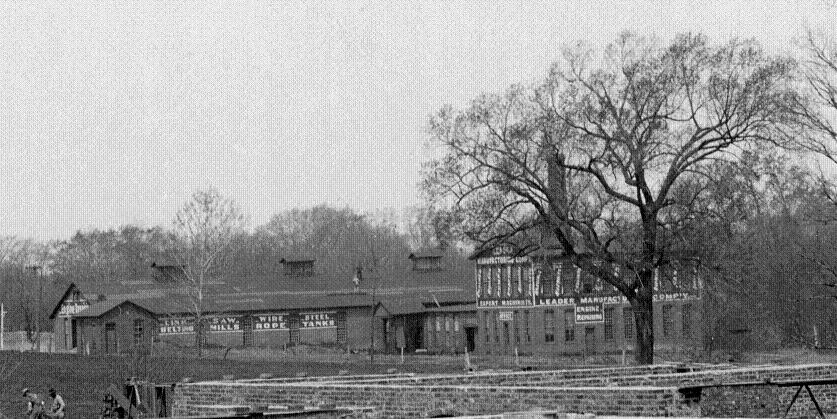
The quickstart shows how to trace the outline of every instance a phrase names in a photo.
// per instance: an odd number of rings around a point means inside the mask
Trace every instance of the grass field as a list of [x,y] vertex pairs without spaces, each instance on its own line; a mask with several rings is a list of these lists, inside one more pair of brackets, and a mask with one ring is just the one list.
[[342,370],[352,373],[386,373],[388,369],[395,368],[404,372],[454,372],[462,369],[450,365],[427,363],[420,363],[400,365],[382,360],[371,365],[359,358],[354,362],[330,362],[326,360],[302,360],[297,358],[285,360],[226,360],[215,357],[200,359],[171,357],[138,359],[129,357],[109,356],[83,356],[71,354],[51,354],[5,351],[0,353],[0,418],[5,417],[13,418],[22,417],[26,407],[20,392],[26,386],[44,397],[50,387],[54,387],[64,398],[68,406],[68,418],[95,418],[99,414],[104,391],[112,384],[120,385],[130,376],[142,377],[158,383],[179,381],[182,377],[191,377],[196,380],[221,378],[229,373],[238,378],[255,378],[264,373],[270,373],[277,377],[287,376],[291,377],[302,371],[309,375],[336,375]]

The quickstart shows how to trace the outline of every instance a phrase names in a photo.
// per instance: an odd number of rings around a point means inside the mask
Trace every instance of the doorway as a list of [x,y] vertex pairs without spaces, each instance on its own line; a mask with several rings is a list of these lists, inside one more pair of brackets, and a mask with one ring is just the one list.
[[290,316],[289,327],[289,344],[293,346],[300,344],[300,322],[299,315],[294,314]]
[[475,351],[476,331],[476,327],[465,327],[466,341],[466,345],[468,353],[472,353]]
[[78,334],[77,323],[76,319],[71,319],[71,348],[73,349],[77,348],[78,344]]
[[596,353],[595,327],[585,327],[585,351],[586,355],[591,355]]
[[253,316],[245,316],[243,319],[243,339],[242,343],[244,347],[253,346]]
[[105,326],[105,334],[104,338],[105,354],[114,354],[118,352],[118,346],[116,338],[115,327],[115,323],[107,323]]

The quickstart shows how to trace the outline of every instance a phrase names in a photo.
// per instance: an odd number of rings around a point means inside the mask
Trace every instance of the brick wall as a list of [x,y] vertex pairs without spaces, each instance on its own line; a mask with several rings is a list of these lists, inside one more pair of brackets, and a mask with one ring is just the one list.
[[[683,366],[666,364],[662,365],[603,368],[592,368],[561,370],[514,372],[488,372],[472,374],[416,375],[396,377],[392,376],[375,377],[365,376],[355,381],[373,384],[420,384],[459,385],[523,385],[542,384],[563,386],[567,385],[588,387],[609,385],[607,377],[662,375],[675,373],[680,370],[701,370],[711,368],[725,368],[721,366],[703,366],[699,365]],[[638,385],[653,385],[637,379]],[[323,380],[329,379],[325,376]]]
[[[575,306],[534,306],[482,309],[478,310],[479,333],[477,339],[477,354],[513,354],[516,347],[521,354],[581,354],[588,350],[587,346],[595,347],[594,353],[618,353],[622,350],[633,350],[635,336],[625,336],[625,321],[631,321],[623,316],[624,309],[631,306],[625,302],[618,304],[605,304],[604,308],[613,310],[613,321],[610,335],[605,335],[605,325],[601,323],[587,324],[575,324],[573,313],[570,327],[572,340],[566,340],[564,317],[565,310],[573,312]],[[654,331],[657,348],[671,349],[689,347],[699,347],[702,333],[700,325],[700,300],[691,300],[658,302],[654,303]],[[554,337],[554,341],[546,342],[545,313],[546,309],[554,312],[554,329],[548,330]],[[684,331],[683,316],[683,308],[686,304],[690,307],[691,317],[691,325],[688,331]],[[664,334],[663,325],[663,306],[670,306],[670,329]],[[504,322],[497,319],[497,312],[514,312],[514,321]],[[510,341],[506,342],[502,323],[509,324]],[[524,338],[526,321],[522,321],[528,311],[529,340]],[[521,336],[519,343],[515,338],[515,327]],[[588,336],[585,330],[589,328],[593,332]],[[489,327],[485,328],[487,319]],[[497,333],[495,337],[495,321]]]
[[[462,415],[525,411],[537,408],[565,412],[639,416],[694,415],[721,417],[780,417],[796,391],[794,387],[778,387],[767,382],[837,378],[837,365],[815,364],[816,365],[739,367],[698,365],[688,367],[673,365],[640,366],[616,368],[450,375],[356,376],[297,378],[182,384],[175,390],[174,399],[175,411],[180,414],[205,413],[200,406],[216,404],[242,404],[317,405],[321,403],[344,405],[369,404],[386,417],[420,417],[434,411],[447,411]],[[837,413],[837,385],[811,388],[826,413]],[[706,387],[696,404],[678,390],[686,386],[749,383],[751,385],[736,387]],[[789,416],[794,417],[812,417],[816,412],[804,389]]]
[[182,384],[175,389],[173,400],[173,415],[190,415],[216,413],[206,409],[213,405],[316,405],[322,403],[332,403],[345,406],[361,403],[374,407],[382,417],[426,417],[428,413],[441,410],[462,415],[484,414],[539,409],[600,414],[647,416],[695,415],[697,409],[687,404],[681,394],[674,388],[654,387],[598,388],[544,387],[428,386],[414,386],[294,383],[289,384],[249,383],[214,383]]

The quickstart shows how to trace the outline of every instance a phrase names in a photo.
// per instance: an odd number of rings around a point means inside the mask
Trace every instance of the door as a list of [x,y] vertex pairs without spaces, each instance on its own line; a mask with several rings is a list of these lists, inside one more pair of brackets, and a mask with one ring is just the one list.
[[71,344],[73,345],[70,347],[74,349],[77,348],[77,322],[74,318],[71,321]]
[[585,353],[588,355],[595,354],[596,352],[595,329],[595,327],[585,327]]
[[290,315],[289,328],[289,341],[290,345],[296,345],[300,343],[300,332],[299,334],[300,322],[299,315],[295,314]]
[[384,317],[383,321],[382,336],[383,343],[384,353],[390,353],[391,347],[389,339],[390,339],[390,330],[391,324],[390,319]]
[[253,345],[253,316],[246,316],[242,319],[243,323],[243,346],[248,347]]
[[346,345],[347,341],[347,317],[345,311],[338,311],[336,317],[336,328],[337,326],[336,335],[337,343],[341,345]]
[[118,347],[116,338],[115,327],[115,323],[107,323],[105,326],[104,345],[106,354],[113,354],[117,353]]
[[466,345],[468,353],[473,353],[475,350],[476,328],[472,327],[465,327],[466,341]]

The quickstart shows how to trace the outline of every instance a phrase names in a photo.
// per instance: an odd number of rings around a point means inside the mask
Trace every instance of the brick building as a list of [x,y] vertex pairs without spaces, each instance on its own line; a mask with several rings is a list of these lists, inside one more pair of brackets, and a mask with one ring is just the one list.
[[[581,354],[610,353],[634,350],[635,328],[630,304],[614,287],[574,266],[568,257],[555,250],[523,250],[511,244],[476,251],[471,258],[475,263],[475,284],[477,300],[477,316],[480,332],[476,347],[478,353],[491,354]],[[696,346],[700,341],[702,332],[700,325],[700,291],[702,285],[690,261],[674,263],[667,269],[655,272],[654,321],[655,346],[661,349]],[[612,267],[618,275],[618,267]]]

